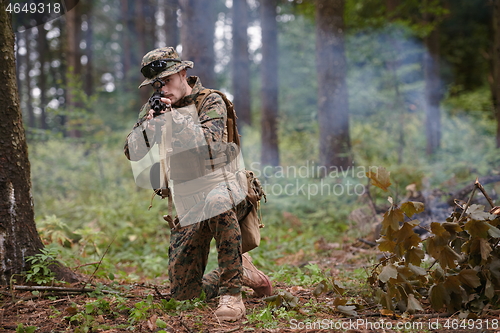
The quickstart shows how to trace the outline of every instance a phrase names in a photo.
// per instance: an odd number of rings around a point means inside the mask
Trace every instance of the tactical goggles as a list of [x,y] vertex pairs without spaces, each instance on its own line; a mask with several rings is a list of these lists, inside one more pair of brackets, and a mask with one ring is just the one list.
[[171,59],[167,60],[156,60],[141,68],[141,72],[145,78],[150,79],[154,77],[168,68],[176,64],[174,63],[178,63],[182,62],[181,60],[177,59]]

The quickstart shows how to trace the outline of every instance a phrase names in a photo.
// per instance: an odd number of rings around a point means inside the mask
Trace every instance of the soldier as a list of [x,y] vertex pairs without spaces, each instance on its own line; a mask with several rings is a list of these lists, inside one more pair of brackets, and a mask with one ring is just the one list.
[[[253,265],[249,256],[242,253],[240,228],[238,220],[246,214],[249,206],[245,198],[246,192],[235,176],[241,156],[238,151],[235,158],[228,151],[228,147],[235,147],[228,142],[227,105],[219,93],[207,93],[197,76],[187,77],[187,68],[193,68],[193,61],[182,61],[173,47],[164,47],[149,52],[142,58],[141,71],[145,79],[138,88],[150,85],[159,78],[163,84],[161,101],[170,105],[157,116],[148,103],[143,106],[138,121],[127,138],[124,150],[128,159],[136,162],[146,157],[157,140],[161,164],[159,177],[163,189],[171,188],[174,202],[178,218],[169,221],[171,229],[168,270],[172,297],[181,300],[199,297],[202,291],[210,298],[220,296],[218,307],[214,314],[221,320],[237,320],[245,314],[245,307],[241,295],[242,284],[253,288],[256,296],[272,295],[270,279]],[[218,257],[218,269],[204,275],[212,237],[216,242]],[[156,135],[161,127],[161,136]]]

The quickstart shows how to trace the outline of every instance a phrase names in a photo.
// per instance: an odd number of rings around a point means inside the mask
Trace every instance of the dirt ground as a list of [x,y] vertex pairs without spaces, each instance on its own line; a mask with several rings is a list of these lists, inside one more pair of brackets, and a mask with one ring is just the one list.
[[[122,332],[130,332],[133,325],[135,332],[157,332],[162,329],[166,332],[208,332],[212,333],[247,332],[324,332],[328,331],[341,332],[454,332],[500,332],[499,317],[492,315],[475,320],[467,327],[467,322],[463,323],[456,317],[440,317],[435,314],[429,314],[413,318],[404,318],[384,317],[372,310],[358,312],[358,317],[348,318],[337,314],[317,313],[317,319],[308,323],[303,320],[280,320],[275,328],[260,328],[248,323],[247,317],[233,323],[219,322],[213,314],[217,301],[209,301],[204,308],[178,312],[173,315],[165,314],[155,314],[130,326],[128,311],[113,311],[113,313],[92,314],[93,321],[91,325],[87,325],[82,321],[69,321],[79,311],[85,311],[85,304],[97,300],[89,294],[70,295],[48,293],[34,297],[31,292],[14,292],[14,302],[7,294],[11,293],[4,287],[2,291],[4,305],[0,311],[0,332],[16,332],[19,323],[23,323],[25,331],[18,329],[18,332],[28,332],[28,326],[37,326],[36,332],[99,332],[103,333]],[[128,293],[126,306],[132,308],[148,294],[152,293],[151,287],[136,286]],[[249,314],[253,309],[266,307],[262,299],[248,298],[244,301]],[[277,287],[292,292],[301,299],[307,299],[310,295],[311,290],[292,288],[282,285]],[[167,324],[165,328],[158,327],[157,322],[158,318]]]
[[[267,302],[262,299],[252,297],[251,289],[246,289],[244,301],[247,309],[247,316],[235,322],[219,322],[213,313],[217,305],[217,300],[212,300],[187,308],[180,306],[168,311],[153,306],[168,302],[168,287],[148,284],[121,285],[116,282],[110,286],[109,282],[96,286],[102,292],[34,291],[12,289],[6,286],[0,288],[0,332],[98,332],[102,333],[121,332],[204,332],[208,333],[253,332],[388,332],[500,332],[500,321],[499,312],[492,310],[484,316],[472,320],[460,320],[457,315],[450,316],[429,311],[414,316],[406,317],[385,312],[369,302],[361,299],[351,290],[348,298],[363,306],[357,307],[355,316],[347,316],[327,306],[334,301],[335,295],[326,292],[315,298],[314,287],[293,286],[273,281],[275,291],[287,292],[295,298],[298,304],[297,309],[292,315],[287,315],[287,311],[265,313]],[[358,257],[364,257],[372,250],[350,245],[341,249],[333,247],[329,250],[330,256],[323,257],[322,263],[328,265],[334,264],[333,272],[348,271],[343,274],[349,277],[349,272],[360,265]],[[64,287],[82,288],[82,284],[76,284]],[[300,261],[300,256],[293,258]],[[261,320],[254,320],[259,315]]]

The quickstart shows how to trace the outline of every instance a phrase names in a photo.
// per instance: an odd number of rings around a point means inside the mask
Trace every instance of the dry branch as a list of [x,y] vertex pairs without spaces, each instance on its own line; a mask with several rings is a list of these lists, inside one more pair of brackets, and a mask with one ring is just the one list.
[[475,184],[477,187],[483,194],[489,203],[492,209],[493,208],[495,207],[494,203],[485,190],[483,186],[479,181],[477,178]]
[[183,317],[181,317],[180,320],[180,322],[184,328],[189,332],[187,333],[194,333],[188,325],[187,327],[187,324],[183,321]]
[[[457,198],[461,198],[465,197],[465,196],[476,188],[476,183],[469,185],[455,192],[447,201],[447,203],[451,206],[455,205],[454,204],[454,199]],[[500,175],[495,175],[493,176],[487,176],[479,178],[478,180],[481,184],[486,185],[491,183],[500,182]]]
[[[33,291],[53,292],[68,293],[84,293],[97,291],[95,289],[89,288],[62,287],[50,286],[30,286],[16,285],[12,287],[14,290]],[[101,290],[99,291],[105,294],[120,294],[116,291],[106,290]]]
[[14,290],[35,291],[46,291],[67,292],[77,292],[81,293],[90,292],[96,291],[94,289],[86,288],[77,288],[67,287],[45,286],[32,286],[15,285]]
[[371,242],[373,241],[366,240],[362,238],[358,238],[357,240],[372,247],[374,247],[378,245],[376,242]]

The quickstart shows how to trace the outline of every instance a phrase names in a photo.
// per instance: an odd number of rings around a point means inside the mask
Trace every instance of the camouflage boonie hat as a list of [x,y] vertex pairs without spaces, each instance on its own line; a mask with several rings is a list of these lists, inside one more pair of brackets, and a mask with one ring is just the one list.
[[172,47],[163,47],[151,51],[146,54],[143,58],[141,64],[141,72],[144,67],[149,65],[155,61],[159,60],[163,60],[167,61],[167,67],[162,71],[158,74],[150,78],[146,78],[141,84],[138,88],[151,84],[154,80],[158,78],[162,78],[176,73],[180,71],[185,68],[193,68],[194,64],[192,61],[182,61],[175,49]]

